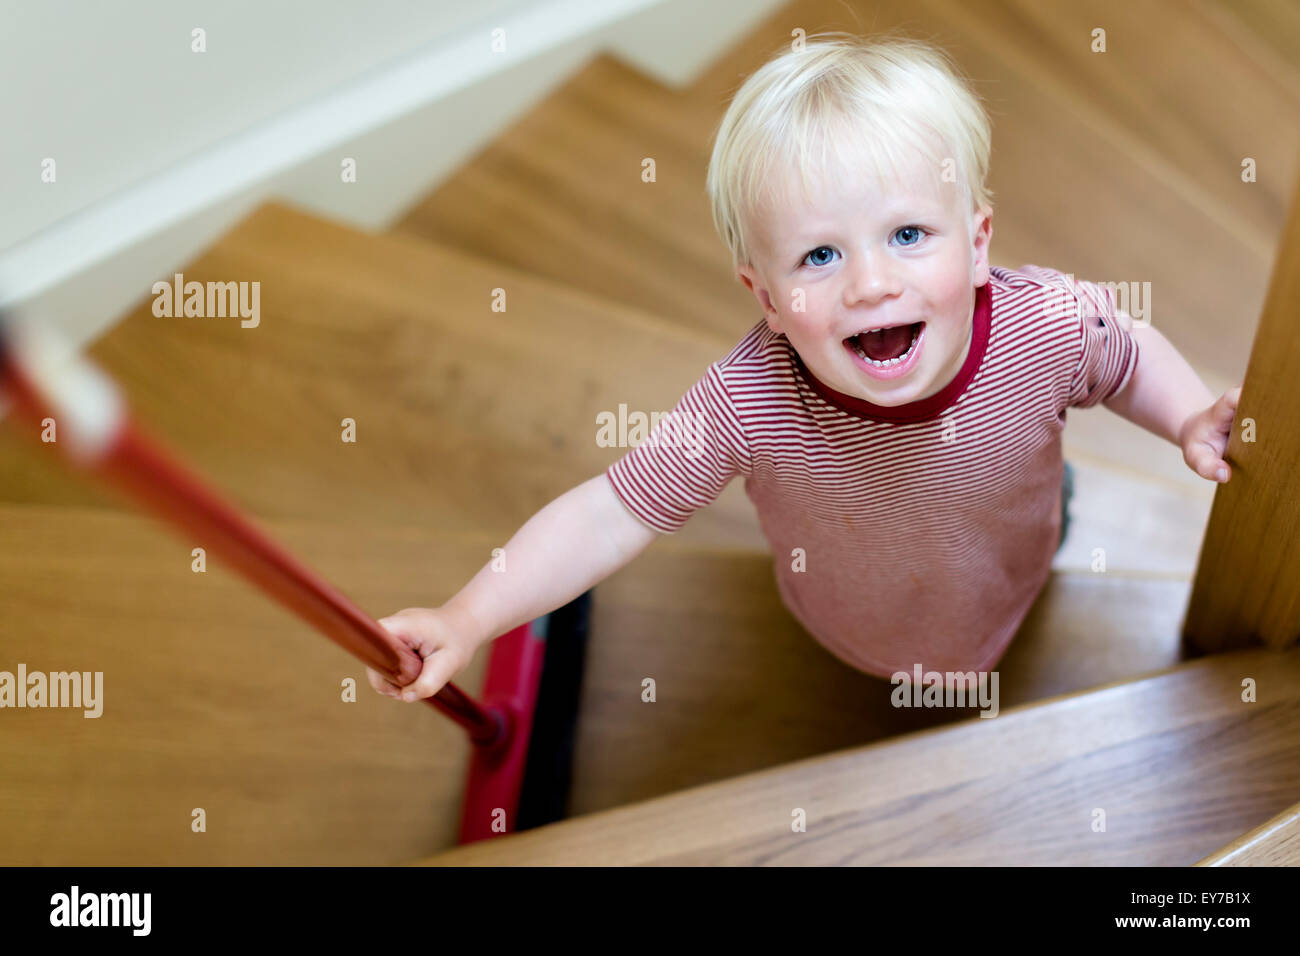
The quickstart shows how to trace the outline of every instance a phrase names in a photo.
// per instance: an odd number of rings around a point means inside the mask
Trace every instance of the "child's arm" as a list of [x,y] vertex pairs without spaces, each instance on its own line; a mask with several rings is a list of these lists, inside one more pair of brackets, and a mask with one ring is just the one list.
[[505,570],[493,570],[497,560],[489,561],[461,591],[439,608],[408,608],[378,622],[418,652],[425,661],[420,677],[400,691],[381,674],[368,668],[371,685],[382,694],[409,700],[432,696],[469,664],[480,645],[563,605],[629,562],[659,535],[634,517],[617,497],[604,472],[561,495],[532,516],[507,543],[501,557]]
[[1179,446],[1183,451],[1185,463],[1200,476],[1213,481],[1227,481],[1229,473],[1227,463],[1223,459],[1241,388],[1230,389],[1217,400],[1186,361],[1160,331],[1149,325],[1131,325],[1131,319],[1121,313],[1121,322],[1131,333],[1138,346],[1138,360],[1130,381],[1121,392],[1104,401],[1106,407],[1137,425]]
[[617,497],[607,476],[603,473],[561,495],[532,516],[504,547],[505,571],[493,571],[491,561],[444,607],[461,617],[486,641],[562,606],[626,564],[659,535],[636,519]]

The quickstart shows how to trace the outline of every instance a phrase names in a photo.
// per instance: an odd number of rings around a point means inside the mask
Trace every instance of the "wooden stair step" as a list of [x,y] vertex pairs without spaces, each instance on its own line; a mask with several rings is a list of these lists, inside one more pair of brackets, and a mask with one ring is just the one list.
[[[394,227],[397,232],[429,239],[584,289],[685,326],[735,340],[762,316],[758,304],[733,276],[730,256],[715,234],[705,187],[709,142],[701,132],[721,118],[721,111],[697,107],[689,97],[669,89],[613,57],[601,54],[411,209]],[[655,181],[642,181],[644,159],[655,160]]]
[[[971,716],[974,711],[897,709],[890,705],[891,684],[853,669],[822,648],[783,607],[774,583],[770,557],[704,550],[662,540],[596,587],[576,743],[571,815],[590,813],[717,780]],[[998,667],[1003,708],[1165,668],[1181,661],[1180,626],[1189,588],[1187,580],[1084,573],[1053,574]],[[642,702],[642,681],[655,679],[657,701]]]
[[[1069,508],[1070,520],[1065,541],[1052,560],[1053,568],[1059,571],[1132,574],[1189,581],[1195,572],[1214,495],[1214,485],[1189,471],[1187,475],[1204,487],[1156,480],[1133,469],[1120,470],[1111,463],[1067,453],[1066,459],[1074,471],[1074,488]],[[1167,444],[1158,453],[1176,458],[1182,468],[1181,452]]]
[[[1178,665],[1166,672],[1002,711],[995,719],[974,719],[869,746],[850,749],[456,849],[420,860],[425,865],[1190,865],[1261,819],[1291,805],[1300,786],[1300,741],[1293,731],[1300,708],[1300,650],[1235,652]],[[1258,681],[1258,702],[1242,702],[1244,679]],[[807,832],[793,832],[796,810],[806,813]],[[1094,829],[1103,810],[1105,830]]]
[[[625,449],[597,445],[598,413],[667,411],[725,350],[723,343],[516,270],[406,237],[362,233],[277,204],[267,204],[182,270],[187,281],[260,280],[262,315],[257,328],[241,328],[238,319],[155,317],[148,298],[90,349],[90,356],[121,382],[140,419],[192,461],[198,470],[255,514],[269,518],[314,518],[361,525],[421,525],[431,530],[508,536],[547,502],[609,466]],[[5,427],[0,435],[0,500],[116,507],[105,494],[65,475],[45,448],[29,445]],[[699,543],[766,549],[751,507],[738,484],[680,534]],[[493,289],[505,289],[507,312],[492,312]],[[341,441],[345,417],[356,422],[356,443]]]

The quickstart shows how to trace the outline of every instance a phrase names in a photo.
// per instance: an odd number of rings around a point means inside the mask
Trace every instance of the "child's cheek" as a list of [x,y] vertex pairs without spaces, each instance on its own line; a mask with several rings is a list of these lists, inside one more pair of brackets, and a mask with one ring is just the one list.
[[817,318],[825,314],[823,299],[825,294],[817,287],[795,284],[788,289],[783,300],[783,311],[788,322],[797,323],[804,327],[809,328],[814,324]]

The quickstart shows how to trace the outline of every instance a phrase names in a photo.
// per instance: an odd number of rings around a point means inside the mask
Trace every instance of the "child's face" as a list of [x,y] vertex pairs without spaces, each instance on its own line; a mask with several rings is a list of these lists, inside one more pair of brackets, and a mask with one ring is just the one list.
[[[771,329],[786,336],[815,377],[837,390],[886,407],[913,402],[940,392],[959,372],[971,343],[975,289],[989,281],[988,247],[992,232],[990,208],[973,215],[965,206],[965,193],[958,183],[945,182],[929,160],[918,158],[902,181],[878,182],[874,176],[830,171],[813,185],[811,204],[804,206],[796,187],[786,191],[784,203],[760,211],[751,222],[754,245],[753,264],[738,268],[738,277],[756,295]],[[878,371],[859,356],[850,337],[866,330],[922,322],[920,338],[897,367]]]

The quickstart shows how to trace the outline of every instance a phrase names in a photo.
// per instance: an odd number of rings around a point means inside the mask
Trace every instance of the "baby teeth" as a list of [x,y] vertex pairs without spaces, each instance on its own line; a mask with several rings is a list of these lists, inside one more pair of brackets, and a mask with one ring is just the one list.
[[907,351],[902,355],[896,358],[882,361],[874,360],[867,356],[860,346],[855,343],[853,347],[857,355],[873,366],[880,368],[890,368],[907,360],[919,337],[919,329],[914,334]]

